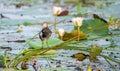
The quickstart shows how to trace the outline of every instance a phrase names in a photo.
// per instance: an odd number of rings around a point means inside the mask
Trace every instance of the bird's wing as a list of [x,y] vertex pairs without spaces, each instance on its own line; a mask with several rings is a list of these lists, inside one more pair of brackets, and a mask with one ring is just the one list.
[[39,33],[39,37],[42,41],[42,29]]
[[52,33],[52,31],[48,28],[49,33]]

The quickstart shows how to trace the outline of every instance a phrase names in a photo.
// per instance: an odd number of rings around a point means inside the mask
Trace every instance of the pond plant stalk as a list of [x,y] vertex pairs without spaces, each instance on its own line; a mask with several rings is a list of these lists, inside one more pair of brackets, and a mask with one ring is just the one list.
[[54,16],[54,30],[56,30],[56,24],[57,16]]
[[75,26],[77,26],[78,39],[78,43],[79,42],[80,36],[80,28],[82,25],[83,18],[81,17],[76,17],[78,18],[73,18],[72,21]]
[[62,9],[63,8],[54,6],[52,10],[53,11],[54,19],[54,30],[56,30],[56,24],[57,16],[61,13]]
[[80,37],[80,27],[78,25],[78,43],[80,39],[79,35]]

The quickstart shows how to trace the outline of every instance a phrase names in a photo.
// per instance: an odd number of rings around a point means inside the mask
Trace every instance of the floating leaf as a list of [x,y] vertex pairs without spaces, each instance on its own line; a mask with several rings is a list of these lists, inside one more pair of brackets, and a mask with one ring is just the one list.
[[[29,43],[29,39],[28,41],[26,41],[28,45],[32,48],[36,49],[40,49],[42,46],[42,41],[30,41]],[[58,39],[49,39],[48,42],[49,47],[54,46],[58,44],[62,43],[62,41]],[[47,48],[48,47],[45,41],[44,40],[43,48]]]
[[[64,36],[63,37],[63,41],[69,40],[69,39],[74,37],[78,35],[77,31],[78,32],[77,30],[73,30],[69,33],[65,32]],[[84,32],[80,31],[80,39],[86,39],[86,34]],[[60,39],[60,36],[59,37]]]
[[[91,19],[89,20],[85,20],[84,19],[83,24],[80,28],[80,30],[88,34],[93,36],[94,35],[103,35],[108,34],[108,24],[105,23],[100,20],[96,19]],[[76,25],[75,28],[76,29],[77,29]]]
[[86,58],[88,55],[81,53],[75,53],[77,54],[73,54],[71,57],[75,58],[80,61],[83,61],[85,58],[86,60]]
[[[73,36],[77,36],[78,34],[78,30],[72,30],[70,34]],[[83,39],[81,38],[85,39],[86,38],[86,34],[84,32],[80,31],[80,38]]]

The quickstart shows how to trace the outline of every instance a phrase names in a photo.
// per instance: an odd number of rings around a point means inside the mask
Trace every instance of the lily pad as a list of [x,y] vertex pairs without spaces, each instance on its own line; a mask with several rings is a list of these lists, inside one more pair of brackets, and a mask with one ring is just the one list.
[[[36,41],[38,40],[34,41],[30,41],[28,40],[26,41],[27,43],[30,47],[31,48],[38,49],[42,48],[42,41]],[[49,47],[55,46],[56,45],[62,43],[62,41],[58,39],[49,39],[48,42]],[[46,41],[43,41],[43,48],[48,48],[47,43],[46,45]]]
[[[103,35],[108,34],[108,25],[107,27],[108,24],[98,19],[91,19],[89,20],[85,20],[83,21],[83,25],[80,27],[81,31],[82,31],[88,34],[89,35]],[[76,29],[77,29],[76,25],[75,28]]]

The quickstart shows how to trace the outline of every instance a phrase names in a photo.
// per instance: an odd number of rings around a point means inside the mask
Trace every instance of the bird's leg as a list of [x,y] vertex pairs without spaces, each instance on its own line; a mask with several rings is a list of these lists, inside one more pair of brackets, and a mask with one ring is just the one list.
[[47,39],[46,42],[47,46],[49,49],[48,41]]
[[43,48],[43,40],[42,42],[42,50]]

